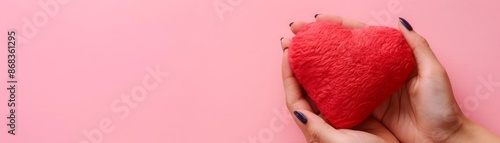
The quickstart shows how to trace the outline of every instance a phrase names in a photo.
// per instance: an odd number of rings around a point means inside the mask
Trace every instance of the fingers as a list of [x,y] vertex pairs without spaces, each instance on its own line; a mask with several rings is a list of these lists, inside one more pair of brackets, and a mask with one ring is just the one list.
[[[290,46],[291,40],[292,39],[286,38],[282,38],[281,41],[281,46],[283,51],[282,70],[283,85],[284,87],[286,100],[286,104],[290,112],[291,113],[292,113],[297,110],[308,111],[313,111],[312,107],[311,106],[307,100],[304,95],[301,87],[295,78],[292,71],[291,72],[290,66],[288,60],[288,47]],[[306,138],[310,138],[309,135],[304,127],[299,126],[306,137]]]
[[299,32],[307,23],[303,21],[297,21],[290,23],[290,27],[292,32],[295,34],[297,34],[297,32]]
[[291,39],[287,38],[282,38],[281,43],[283,51],[282,70],[282,74],[284,90],[285,90],[286,101],[288,109],[292,112],[296,110],[304,110],[313,111],[312,107],[311,106],[306,99],[303,93],[303,91],[301,87],[295,78],[290,68],[290,66],[288,60],[288,48],[290,45]]
[[368,25],[362,22],[346,18],[344,18],[340,16],[323,14],[319,14],[317,15],[316,16],[316,21],[325,21],[335,23],[341,25],[345,28],[352,29],[361,28],[366,26]]
[[336,137],[341,136],[338,131],[331,126],[322,119],[322,118],[308,110],[298,110],[293,112],[293,113],[295,117],[295,121],[299,127],[300,127],[303,133],[306,137],[308,142],[336,142]]
[[[367,24],[355,20],[349,19],[334,15],[320,14],[316,14],[315,17],[316,21],[324,21],[333,23],[338,24],[344,27],[345,28],[352,29],[361,28],[367,26]],[[307,23],[303,21],[297,21],[290,23],[290,27],[292,32],[295,34],[297,34]]]
[[342,17],[333,15],[323,14],[319,14],[315,15],[316,22],[317,21],[322,21],[329,22],[337,24],[342,25],[343,19]]
[[286,99],[287,106],[291,113],[295,115],[295,121],[299,126],[306,138],[311,142],[333,142],[334,137],[330,136],[336,132],[336,130],[324,121],[323,118],[313,113],[314,111],[303,92],[301,87],[295,78],[289,64],[288,59],[288,48],[292,40],[288,38],[281,38],[281,44],[283,52],[282,73]]
[[429,76],[435,74],[435,72],[443,72],[444,70],[443,68],[434,54],[431,49],[425,38],[424,38],[413,30],[413,29],[406,20],[400,18],[399,28],[413,52],[413,54],[417,64],[418,74],[420,76]]
[[282,37],[280,40],[281,47],[283,51],[283,53],[289,48],[291,43],[291,39],[289,38]]

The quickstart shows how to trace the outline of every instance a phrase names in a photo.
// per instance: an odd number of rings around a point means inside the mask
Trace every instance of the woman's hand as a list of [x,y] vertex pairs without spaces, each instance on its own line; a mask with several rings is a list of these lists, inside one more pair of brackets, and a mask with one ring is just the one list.
[[402,142],[481,142],[481,140],[471,140],[472,138],[463,138],[467,134],[471,135],[474,132],[482,132],[481,139],[488,139],[483,141],[495,141],[493,140],[488,140],[489,136],[498,141],[498,137],[471,122],[461,111],[454,97],[450,81],[444,68],[440,63],[432,51],[427,42],[421,35],[417,34],[405,19],[400,18],[399,28],[411,48],[412,48],[417,68],[416,73],[410,77],[408,82],[404,85],[379,107],[373,112],[373,116],[383,124]]
[[[288,38],[282,38],[283,58],[282,72],[284,88],[285,88],[286,100],[287,106],[291,113],[296,116],[295,120],[309,142],[320,142],[324,143],[337,142],[355,142],[366,143],[375,142],[379,143],[384,142],[398,142],[394,135],[377,120],[372,117],[370,117],[353,129],[335,129],[324,121],[320,116],[315,114],[313,108],[304,94],[305,94],[295,78],[289,66],[288,57],[288,52],[287,48],[289,47],[291,40]],[[345,19],[338,17],[320,16],[317,20],[322,20],[336,22],[347,28],[355,28],[364,26],[365,24],[358,22]],[[307,23],[298,21],[291,24],[292,30],[295,33]]]
[[[417,142],[456,142],[499,141],[500,139],[490,132],[476,125],[464,116],[454,98],[449,79],[444,68],[439,62],[424,38],[415,32],[408,22],[404,19],[400,19],[399,27],[406,40],[413,51],[417,67],[415,73],[409,78],[408,83],[404,85],[373,112],[372,116],[352,130],[348,129],[335,129],[329,125],[319,116],[314,114],[313,105],[309,102],[302,89],[297,82],[292,73],[289,66],[287,49],[290,44],[291,40],[287,38],[282,38],[282,47],[284,51],[283,62],[283,81],[288,107],[291,112],[297,117],[296,121],[302,131],[310,142]],[[360,28],[366,26],[364,23],[335,16],[334,15],[315,15],[317,21],[327,21],[339,24],[346,28]],[[291,23],[291,31],[295,34],[307,23],[300,21]]]

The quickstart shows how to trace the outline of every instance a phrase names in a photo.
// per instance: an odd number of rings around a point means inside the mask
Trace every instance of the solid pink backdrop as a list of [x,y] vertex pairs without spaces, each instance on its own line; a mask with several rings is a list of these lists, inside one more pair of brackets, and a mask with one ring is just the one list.
[[[36,142],[66,143],[100,142],[235,142],[239,143],[262,142],[304,142],[304,138],[286,109],[281,78],[281,65],[282,53],[279,43],[280,36],[293,36],[287,24],[296,20],[312,21],[315,13],[331,13],[353,18],[373,24],[396,27],[399,17],[405,17],[418,32],[427,38],[437,56],[447,70],[452,82],[456,98],[464,112],[473,120],[495,133],[500,134],[499,112],[500,90],[500,40],[499,1],[488,0],[478,1],[464,1],[442,0],[438,1],[392,0],[363,1],[359,0],[344,1],[338,0],[287,1],[245,0],[140,1],[125,0],[19,0],[17,1],[2,1],[0,28],[6,33],[0,35],[1,43],[7,43],[7,31],[15,29],[18,34],[17,63],[16,136],[8,134],[7,118],[9,114],[7,90],[1,90],[0,102],[0,142]],[[0,55],[1,82],[7,87],[7,49],[5,45]],[[84,133],[95,135],[89,138]],[[51,4],[47,9],[43,4]],[[28,31],[26,25],[32,25]]]

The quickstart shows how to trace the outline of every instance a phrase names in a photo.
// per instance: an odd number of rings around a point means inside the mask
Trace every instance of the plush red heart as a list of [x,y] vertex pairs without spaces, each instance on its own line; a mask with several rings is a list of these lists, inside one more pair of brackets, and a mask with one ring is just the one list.
[[346,29],[339,25],[327,22],[315,22],[308,24],[299,31],[293,39],[289,51],[289,60],[291,68],[296,78],[321,113],[330,124],[337,128],[351,128],[363,121],[368,116],[393,93],[399,89],[405,83],[415,66],[415,61],[411,50],[403,36],[399,30],[393,28],[378,26],[370,26],[358,29]]

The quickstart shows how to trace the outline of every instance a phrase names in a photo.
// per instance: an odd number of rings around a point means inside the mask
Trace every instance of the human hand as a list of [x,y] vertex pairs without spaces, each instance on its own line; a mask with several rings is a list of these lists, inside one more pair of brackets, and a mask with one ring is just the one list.
[[[413,51],[417,66],[416,70],[405,85],[404,85],[373,112],[372,116],[352,130],[348,129],[335,129],[329,125],[319,116],[313,113],[314,105],[307,100],[307,97],[293,76],[289,66],[287,49],[291,40],[287,38],[282,38],[282,46],[284,50],[283,67],[283,80],[288,108],[293,114],[297,116],[297,123],[309,141],[326,142],[352,142],[356,141],[363,142],[442,142],[477,141],[481,140],[486,141],[500,140],[490,132],[478,126],[465,117],[458,106],[454,98],[449,79],[444,68],[439,62],[426,41],[423,37],[416,33],[406,20],[402,19],[399,28]],[[364,23],[335,16],[322,14],[315,16],[317,21],[326,21],[339,24],[346,28],[361,28],[367,26]],[[290,24],[293,33],[297,33],[306,23],[302,21],[298,21]],[[309,119],[308,122],[300,122],[300,119]]]
[[[498,137],[469,120],[461,111],[454,97],[450,81],[447,73],[434,54],[425,38],[415,32],[408,22],[404,19],[400,18],[399,28],[412,50],[416,61],[416,72],[409,78],[408,83],[404,85],[371,114],[386,127],[402,142],[483,142],[500,141]],[[474,135],[480,133],[478,137]]]
[[[291,113],[296,116],[295,121],[302,131],[309,142],[358,142],[362,143],[379,142],[398,142],[394,135],[377,120],[371,116],[353,129],[336,129],[325,122],[323,118],[318,115],[316,115],[312,105],[295,78],[290,68],[288,60],[288,48],[292,39],[286,38],[282,38],[283,58],[282,70],[283,82],[285,90],[287,106]],[[339,17],[320,16],[316,19],[319,21],[329,21],[337,23],[347,28],[355,28],[364,27],[366,24],[346,19],[343,19]],[[307,23],[298,21],[291,24],[291,30],[295,33]]]

